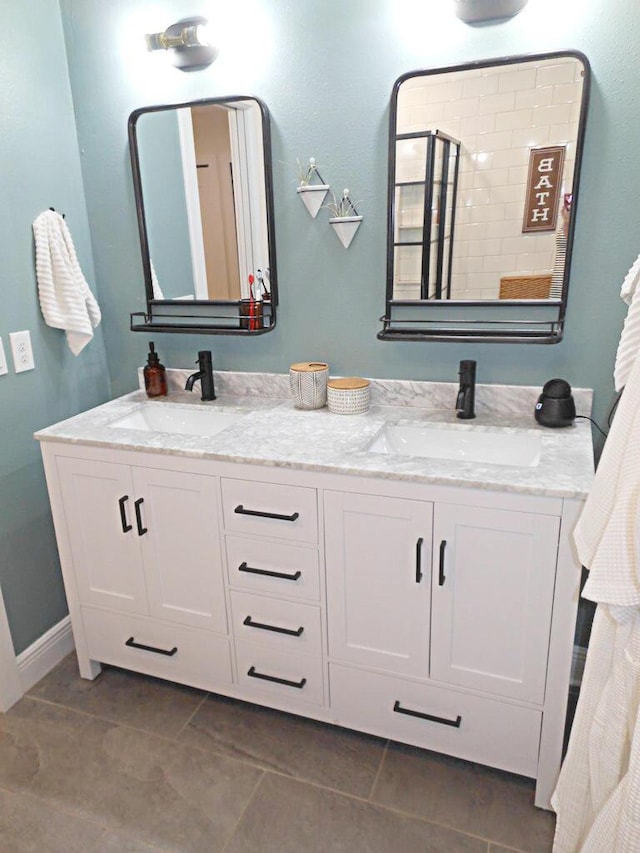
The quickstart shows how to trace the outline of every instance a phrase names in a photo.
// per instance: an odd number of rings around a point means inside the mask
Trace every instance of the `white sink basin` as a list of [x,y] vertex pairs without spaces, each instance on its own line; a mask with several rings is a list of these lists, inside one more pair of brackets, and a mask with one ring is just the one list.
[[109,427],[167,433],[210,436],[220,432],[240,420],[246,414],[202,407],[156,403],[142,403],[138,408],[126,415],[116,419],[108,424]]
[[482,428],[420,424],[412,425],[388,424],[368,447],[369,452],[406,456],[524,467],[532,467],[539,464],[541,448],[541,434],[533,430],[516,430],[500,429],[490,430]]

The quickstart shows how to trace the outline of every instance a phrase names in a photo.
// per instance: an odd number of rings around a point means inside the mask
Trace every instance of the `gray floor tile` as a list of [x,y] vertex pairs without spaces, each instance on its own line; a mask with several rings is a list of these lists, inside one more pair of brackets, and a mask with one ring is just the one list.
[[60,812],[38,798],[7,792],[0,790],[0,849],[5,853],[86,853],[95,849],[95,845],[103,834],[103,828],[80,818]]
[[84,853],[174,853],[168,848],[161,848],[149,845],[118,833],[109,831],[104,831],[94,847]]
[[369,795],[383,755],[386,741],[358,733],[250,704],[215,696],[207,698],[179,738],[181,742],[252,762],[266,769],[274,770],[365,798]]
[[101,675],[93,681],[80,678],[75,653],[66,658],[31,690],[28,695],[88,713],[115,722],[133,726],[169,737],[175,737],[196,709],[206,694],[199,690],[115,668],[105,667]]
[[534,782],[528,779],[434,753],[394,744],[390,744],[372,798],[375,802],[420,816],[528,853],[546,853],[552,849],[554,826],[554,815],[534,807]]
[[26,697],[0,720],[0,788],[34,794],[50,804],[75,813],[108,828],[164,849],[212,853],[223,848],[262,775],[262,771],[237,762],[187,747],[129,727],[118,726]]
[[242,819],[225,853],[338,853],[445,853],[486,853],[486,843],[431,824],[395,813],[374,805],[294,780],[266,774]]

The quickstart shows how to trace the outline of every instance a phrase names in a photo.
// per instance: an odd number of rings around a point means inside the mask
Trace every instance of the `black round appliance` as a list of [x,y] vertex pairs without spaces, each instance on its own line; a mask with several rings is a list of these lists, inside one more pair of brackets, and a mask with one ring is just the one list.
[[572,425],[576,416],[576,410],[570,384],[565,380],[557,378],[547,381],[544,385],[535,407],[535,419],[539,424],[549,427],[564,427]]

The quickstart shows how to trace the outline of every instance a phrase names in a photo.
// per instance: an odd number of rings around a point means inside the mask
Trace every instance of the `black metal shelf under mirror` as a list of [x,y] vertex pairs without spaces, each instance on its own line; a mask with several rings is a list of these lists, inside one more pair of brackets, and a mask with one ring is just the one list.
[[568,51],[476,61],[461,65],[406,73],[394,83],[390,114],[387,231],[387,275],[386,308],[378,338],[385,340],[556,343],[563,338],[590,81],[589,61],[579,51]]
[[145,285],[146,310],[130,314],[131,331],[194,333],[230,335],[260,335],[276,326],[277,288],[270,119],[266,105],[256,97],[240,95],[175,104],[156,105],[137,109],[129,116],[128,135]]

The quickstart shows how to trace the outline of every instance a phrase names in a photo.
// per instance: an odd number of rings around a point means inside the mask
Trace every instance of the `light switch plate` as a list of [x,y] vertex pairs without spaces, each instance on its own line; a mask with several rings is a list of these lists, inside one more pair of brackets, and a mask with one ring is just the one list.
[[2,338],[0,338],[0,375],[4,375],[8,373],[8,369]]
[[9,334],[15,373],[18,373],[34,369],[34,362],[30,336],[28,329],[23,331],[15,332]]

